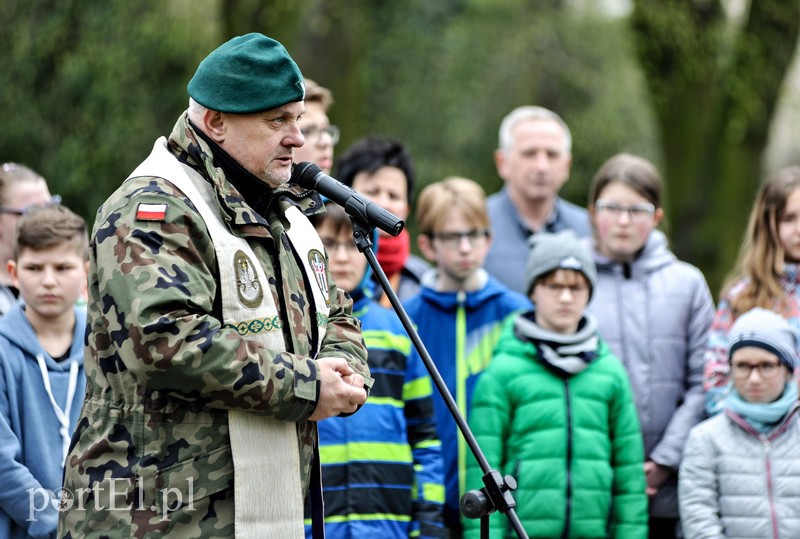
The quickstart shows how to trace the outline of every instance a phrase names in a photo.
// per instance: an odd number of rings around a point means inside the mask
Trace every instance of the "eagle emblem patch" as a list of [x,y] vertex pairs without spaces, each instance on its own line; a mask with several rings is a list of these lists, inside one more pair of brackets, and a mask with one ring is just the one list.
[[263,287],[258,279],[254,264],[245,253],[240,250],[234,254],[234,273],[236,277],[236,286],[239,300],[241,304],[248,308],[255,309],[260,306],[263,298]]
[[327,279],[327,273],[326,260],[323,254],[318,249],[310,249],[308,256],[308,262],[315,278],[315,280],[320,289],[322,296],[325,300],[326,306],[330,307],[329,287]]

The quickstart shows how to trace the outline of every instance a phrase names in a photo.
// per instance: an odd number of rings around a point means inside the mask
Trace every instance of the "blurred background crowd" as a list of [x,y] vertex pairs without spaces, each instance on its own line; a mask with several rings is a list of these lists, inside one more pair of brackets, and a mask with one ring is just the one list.
[[666,229],[677,255],[702,269],[715,296],[736,255],[748,212],[762,177],[798,159],[799,148],[790,146],[798,128],[800,78],[795,61],[800,20],[800,4],[778,0],[717,0],[704,2],[668,0],[458,0],[387,2],[376,0],[176,0],[164,1],[6,0],[0,12],[0,33],[5,51],[0,60],[0,109],[6,125],[0,134],[0,157],[27,164],[41,173],[68,206],[92,222],[98,205],[136,165],[156,134],[168,132],[176,116],[186,108],[185,84],[206,52],[229,37],[258,30],[283,42],[305,75],[331,89],[337,101],[329,116],[342,130],[342,150],[364,135],[379,133],[400,138],[415,158],[419,187],[452,174],[473,178],[490,194],[502,186],[492,160],[500,119],[516,106],[534,103],[558,112],[571,128],[574,141],[571,179],[560,192],[563,197],[585,207],[591,176],[608,156],[624,150],[650,159],[664,174]]

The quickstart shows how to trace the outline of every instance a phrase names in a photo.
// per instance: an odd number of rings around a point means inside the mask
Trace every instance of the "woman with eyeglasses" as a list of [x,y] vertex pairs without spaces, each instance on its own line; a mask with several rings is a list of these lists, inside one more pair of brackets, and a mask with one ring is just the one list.
[[588,206],[594,235],[593,253],[598,275],[595,293],[588,309],[599,322],[599,332],[608,343],[613,353],[622,360],[630,377],[640,419],[645,451],[645,469],[649,502],[649,538],[676,538],[678,519],[677,474],[685,441],[691,428],[703,418],[703,394],[702,390],[703,354],[714,310],[713,300],[704,276],[696,267],[679,260],[670,250],[665,235],[657,229],[664,215],[661,205],[662,183],[658,170],[648,161],[635,155],[620,153],[608,159],[595,174],[591,186]]
[[305,111],[298,121],[305,143],[300,147],[294,150],[295,162],[310,162],[318,165],[325,174],[330,174],[333,165],[334,149],[339,140],[339,130],[337,126],[331,125],[327,112],[333,101],[332,93],[326,88],[321,86],[307,77],[304,81],[306,93],[304,101]]
[[796,332],[786,320],[775,312],[755,307],[738,318],[729,333],[730,391],[724,405],[724,412],[700,424],[691,431],[681,464],[679,489],[681,517],[685,539],[706,538],[800,538],[800,455],[800,422],[798,418],[798,391],[791,374],[797,363],[795,348]]
[[4,315],[18,300],[19,292],[12,284],[12,279],[7,267],[7,261],[13,257],[13,244],[15,228],[19,217],[29,208],[44,205],[51,202],[51,196],[46,182],[42,176],[27,166],[11,162],[0,164],[0,316]]

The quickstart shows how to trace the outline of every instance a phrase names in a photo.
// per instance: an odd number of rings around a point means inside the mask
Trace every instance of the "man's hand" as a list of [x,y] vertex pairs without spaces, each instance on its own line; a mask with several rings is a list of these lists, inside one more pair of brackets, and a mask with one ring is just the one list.
[[313,421],[317,421],[344,413],[354,413],[358,406],[366,402],[367,396],[364,386],[364,380],[362,376],[354,372],[343,358],[326,357],[318,360],[320,376],[320,393],[316,409],[309,419]]

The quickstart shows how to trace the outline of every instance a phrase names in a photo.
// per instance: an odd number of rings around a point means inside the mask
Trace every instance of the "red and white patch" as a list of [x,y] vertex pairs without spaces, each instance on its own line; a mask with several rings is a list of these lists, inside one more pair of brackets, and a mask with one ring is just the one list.
[[160,204],[141,203],[137,206],[136,217],[137,220],[152,221],[164,221],[166,217],[166,213],[168,205],[166,204]]

